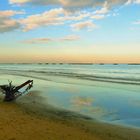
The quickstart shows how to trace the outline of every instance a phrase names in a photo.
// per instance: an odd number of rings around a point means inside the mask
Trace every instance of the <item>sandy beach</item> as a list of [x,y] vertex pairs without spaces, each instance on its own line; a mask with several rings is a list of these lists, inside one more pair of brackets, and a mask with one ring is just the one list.
[[133,129],[102,123],[100,121],[100,123],[90,119],[71,112],[67,112],[55,109],[48,106],[47,108],[38,102],[38,98],[29,95],[27,96],[22,98],[22,101],[12,102],[3,102],[1,98],[0,103],[0,139],[3,140],[139,140],[140,136],[140,130],[138,129]]

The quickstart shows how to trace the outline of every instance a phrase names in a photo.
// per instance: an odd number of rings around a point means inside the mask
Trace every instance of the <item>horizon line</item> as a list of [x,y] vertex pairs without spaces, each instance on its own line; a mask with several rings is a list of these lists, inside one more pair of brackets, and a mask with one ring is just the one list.
[[71,63],[56,62],[31,62],[33,63],[29,62],[20,62],[22,63],[13,62],[12,63],[4,62],[6,63],[0,62],[0,64],[92,64],[90,65],[95,64],[100,64],[98,65],[110,64],[115,65],[122,64],[135,65],[140,65],[140,63],[99,63],[85,62],[87,63],[83,62],[84,63],[80,62],[71,62],[73,63],[69,62]]

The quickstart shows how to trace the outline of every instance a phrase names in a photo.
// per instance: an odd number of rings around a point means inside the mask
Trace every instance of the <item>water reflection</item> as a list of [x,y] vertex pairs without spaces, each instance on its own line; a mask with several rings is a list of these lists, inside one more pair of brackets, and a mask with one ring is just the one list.
[[93,118],[105,120],[105,119],[108,120],[112,121],[117,120],[118,120],[118,111],[114,109],[115,110],[110,110],[102,106],[94,104],[95,98],[88,97],[84,96],[81,96],[77,97],[73,97],[71,101],[71,105],[73,109],[74,110],[85,114],[93,117]]
[[83,96],[79,97],[74,97],[74,99],[72,99],[72,103],[76,106],[82,107],[87,106],[91,106],[93,102],[93,98],[85,97],[81,97]]

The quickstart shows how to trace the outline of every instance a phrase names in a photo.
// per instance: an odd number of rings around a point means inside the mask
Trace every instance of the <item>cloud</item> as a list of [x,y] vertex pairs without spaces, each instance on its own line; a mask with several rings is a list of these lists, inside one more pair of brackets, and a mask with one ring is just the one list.
[[93,15],[91,15],[91,19],[96,19],[97,20],[105,18],[105,16],[108,12],[109,13],[110,10],[109,9],[107,2],[105,2],[103,6],[104,7],[102,7],[99,9],[93,12]]
[[84,19],[85,18],[89,18],[91,15],[91,13],[87,12],[80,12],[73,14],[65,15],[64,20],[67,21],[67,20],[74,21],[79,21]]
[[29,31],[43,26],[55,26],[62,25],[70,21],[71,22],[75,22],[80,21],[86,18],[89,18],[90,17],[90,13],[86,12],[79,12],[71,14],[72,13],[67,12],[62,8],[54,8],[56,9],[52,9],[43,13],[29,16],[23,19],[19,19],[21,20],[19,21],[22,26],[23,26],[23,30],[25,31]]
[[105,18],[105,15],[94,15],[90,17],[93,19],[99,20]]
[[60,0],[60,3],[64,9],[69,10],[77,10],[85,8],[92,8],[99,5],[100,6],[104,3],[103,0],[98,1],[100,0],[83,0],[85,1],[81,0],[66,0],[68,1],[64,0]]
[[23,30],[26,31],[27,31],[37,28],[41,26],[57,25],[61,25],[65,23],[63,22],[64,20],[62,16],[58,16],[65,13],[64,12],[62,8],[56,8],[58,9],[53,9],[49,11],[47,11],[41,14],[32,15],[27,17],[28,18],[21,19],[20,22],[23,26]]
[[[59,8],[55,8],[45,12],[39,14],[31,15],[19,20],[18,23],[20,23],[22,27],[23,31],[28,31],[41,27],[56,26],[60,26],[66,24],[68,25],[71,24],[73,25],[69,25],[75,30],[85,29],[87,28],[88,30],[92,30],[97,27],[96,26],[93,22],[93,20],[99,20],[105,18],[110,11],[110,9],[113,5],[124,4],[129,1],[127,0],[76,0],[29,0],[9,0],[10,4],[17,4],[21,5],[26,4],[43,5],[41,6],[48,5],[59,5]],[[89,11],[85,9],[90,8],[91,8]],[[94,8],[96,8],[95,12],[94,9]],[[140,0],[136,0],[138,1]],[[85,21],[86,19],[86,23]]]
[[107,14],[109,11],[109,7],[107,2],[105,2],[102,8],[98,10],[95,11],[94,14]]
[[74,35],[67,35],[67,36],[60,38],[55,39],[47,38],[36,38],[28,40],[23,41],[23,43],[32,44],[45,44],[51,42],[53,42],[62,41],[60,42],[65,41],[75,41],[80,39],[80,36]]
[[125,4],[125,5],[129,5],[130,4],[134,2],[132,0],[128,0]]
[[[83,8],[88,8],[86,7],[92,8],[97,6],[101,6],[101,7],[106,3],[110,6],[116,5],[119,4],[124,4],[129,0],[10,0],[8,1],[12,4],[26,4],[28,3],[36,5],[59,5],[68,10],[75,10]],[[140,0],[136,0],[134,1],[138,1]]]
[[[67,8],[73,7],[71,8],[76,7],[76,8],[79,7],[86,7],[86,6],[90,7],[92,5],[93,7],[93,4],[98,3],[103,3],[98,1],[100,0],[85,0],[87,1],[79,0],[78,1],[72,0],[9,0],[10,4],[26,4],[28,3],[33,4],[37,5],[35,4],[42,5],[54,5],[58,4],[64,7],[69,7]],[[101,0],[103,1],[105,0]]]
[[76,35],[70,35],[66,36],[60,39],[60,41],[75,41],[80,39],[80,37]]
[[12,4],[22,4],[27,2],[28,4],[29,0],[21,0],[23,1],[19,0],[9,0],[9,3]]
[[133,4],[140,4],[140,0],[128,0],[126,3],[126,5]]
[[140,0],[134,0],[134,3],[139,4],[140,4]]
[[48,43],[52,41],[52,39],[48,38],[34,38],[34,39],[23,41],[25,43],[31,44],[35,44],[42,43],[40,44],[44,43]]
[[109,11],[107,7],[104,7],[99,10],[97,10],[93,13],[98,14],[107,14]]
[[38,5],[53,5],[60,4],[59,0],[9,0],[9,3],[12,4],[16,4],[21,5],[29,3],[31,4]]
[[78,30],[87,29],[90,31],[98,27],[90,20],[88,21],[84,21],[73,24],[71,26],[74,30]]
[[20,28],[20,25],[17,20],[16,20],[11,17],[17,14],[22,14],[25,12],[21,11],[17,11],[7,10],[5,11],[0,11],[0,33],[2,33],[12,31],[16,29]]
[[138,25],[140,25],[140,20],[133,22],[133,24]]
[[[110,6],[117,4],[123,3],[128,1],[126,0],[81,0],[77,0],[79,1],[73,0],[21,0],[10,0],[8,1],[12,4],[18,4],[22,5],[24,4],[45,5],[59,5],[59,8],[55,8],[45,12],[39,14],[31,15],[22,19],[19,20],[19,23],[22,25],[23,31],[28,31],[41,27],[45,26],[46,27],[51,26],[55,26],[67,24],[67,25],[72,24],[71,26],[74,30],[78,30],[85,29],[92,30],[97,27],[96,26],[93,22],[93,20],[99,20],[105,18],[105,16],[109,13],[110,9]],[[95,11],[94,12],[94,7],[99,8]],[[91,8],[91,10],[89,11],[85,9],[87,8]],[[84,21],[87,20],[86,22]]]
[[5,18],[0,18],[0,33],[2,33],[12,31],[19,28],[20,26],[20,25],[16,20]]
[[13,16],[17,14],[25,14],[25,12],[23,11],[15,11],[11,10],[7,10],[5,11],[0,11],[0,17],[9,17]]

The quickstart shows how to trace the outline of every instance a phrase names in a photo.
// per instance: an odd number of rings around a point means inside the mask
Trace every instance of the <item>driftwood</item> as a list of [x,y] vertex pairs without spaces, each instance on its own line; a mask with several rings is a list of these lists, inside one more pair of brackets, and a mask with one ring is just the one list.
[[[8,82],[10,83],[7,85],[0,85],[0,87],[2,90],[3,94],[5,94],[4,101],[11,101],[15,100],[15,99],[23,94],[33,87],[33,80],[29,80],[24,83],[18,86],[14,86],[13,87],[12,82]],[[27,86],[25,90],[22,92],[18,91],[24,87]]]

